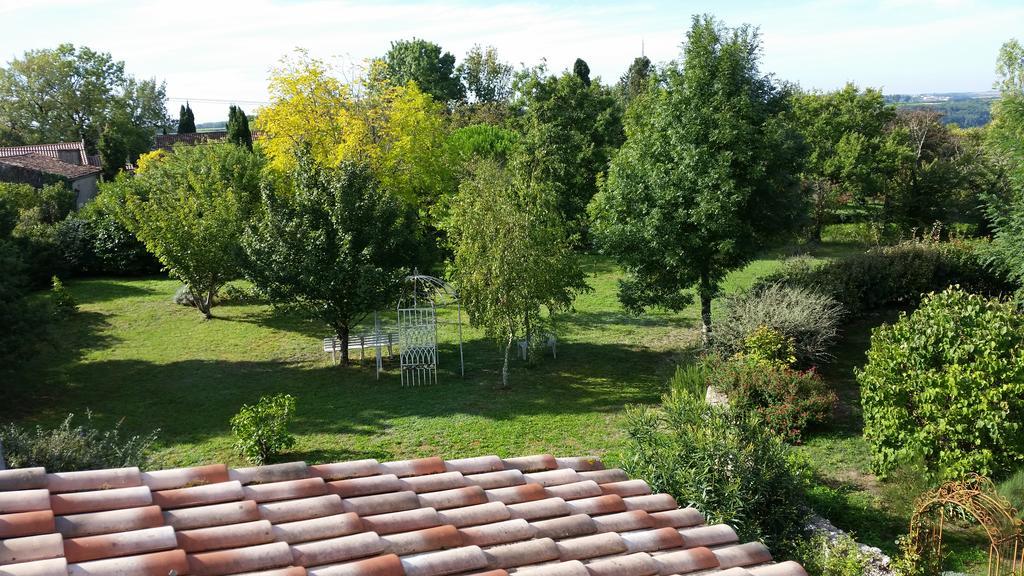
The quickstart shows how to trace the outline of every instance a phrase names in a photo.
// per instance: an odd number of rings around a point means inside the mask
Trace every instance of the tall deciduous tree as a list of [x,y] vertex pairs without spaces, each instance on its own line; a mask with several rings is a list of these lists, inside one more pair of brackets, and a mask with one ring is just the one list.
[[483,48],[479,45],[474,45],[469,51],[463,61],[457,68],[457,72],[463,83],[468,97],[475,103],[487,103],[506,102],[511,96],[511,85],[513,70],[511,65],[500,60],[494,47],[490,46]]
[[329,325],[341,342],[342,363],[348,364],[348,342],[351,328],[369,313],[392,303],[401,287],[402,278],[415,263],[416,239],[412,212],[396,197],[386,192],[367,164],[344,162],[337,169],[320,166],[309,154],[303,154],[289,177],[291,189],[284,191],[265,188],[260,216],[247,230],[244,241],[250,277],[274,302],[300,305]]
[[1010,185],[1004,194],[990,193],[987,199],[987,212],[993,222],[996,232],[996,246],[1002,259],[1010,267],[1018,281],[1024,284],[1024,226],[1024,49],[1017,40],[1013,39],[1004,44],[1000,52],[997,68],[1000,80],[995,84],[1001,90],[1001,98],[993,105],[992,122],[988,130],[988,144],[1009,176]]
[[196,128],[194,114],[188,102],[180,108],[177,133],[183,134],[196,133]]
[[541,321],[542,308],[552,312],[569,308],[576,295],[589,289],[577,256],[572,249],[565,226],[556,207],[556,197],[542,181],[521,167],[514,174],[492,161],[482,159],[473,168],[469,177],[463,182],[455,199],[451,216],[446,223],[452,250],[451,271],[470,321],[504,346],[502,385],[508,387],[508,365],[511,348],[518,337],[532,337],[530,329]]
[[243,146],[252,151],[252,136],[246,114],[239,106],[231,105],[229,109],[229,116],[226,128],[228,141],[240,146]]
[[120,214],[127,228],[138,237],[169,271],[187,285],[196,306],[205,318],[211,318],[214,297],[221,286],[241,273],[241,235],[257,201],[262,163],[260,157],[231,144],[205,144],[194,146],[178,145],[172,153],[159,157],[133,178],[122,177],[110,186],[124,188],[116,193],[124,194],[127,209]]
[[811,200],[811,240],[820,242],[822,228],[844,200],[872,198],[882,196],[888,178],[892,176],[891,155],[886,154],[890,149],[886,146],[887,128],[895,117],[895,107],[886,104],[880,91],[872,89],[860,90],[853,84],[847,84],[844,88],[828,93],[801,93],[794,96],[794,113],[798,128],[808,148],[801,181],[806,193]]
[[63,141],[84,141],[91,152],[95,152],[102,132],[125,127],[132,131],[143,131],[149,136],[171,124],[165,106],[166,98],[164,85],[153,80],[137,80],[125,72],[124,63],[113,59],[109,53],[96,52],[87,47],[76,47],[70,44],[63,44],[54,49],[30,50],[0,69],[0,145],[45,143]]
[[551,186],[557,198],[557,206],[572,233],[582,235],[586,233],[586,207],[596,192],[598,176],[607,170],[608,160],[623,140],[621,108],[609,89],[596,81],[587,86],[578,75],[567,72],[559,76],[548,76],[542,67],[523,74],[517,79],[517,91],[521,96],[516,106],[524,111],[520,121],[521,141],[524,154],[532,162],[531,170]]
[[257,127],[262,133],[261,146],[267,153],[274,168],[284,172],[294,169],[299,154],[307,150],[319,163],[330,166],[346,161],[369,164],[386,190],[415,205],[429,208],[438,198],[454,189],[454,178],[447,155],[447,129],[443,107],[413,84],[392,85],[385,81],[358,97],[352,87],[337,80],[325,63],[300,52],[295,58],[286,59],[272,74],[270,86],[271,104],[261,109],[257,117]]
[[788,95],[758,70],[760,44],[757,33],[749,27],[726,28],[708,16],[695,17],[684,48],[684,63],[667,66],[660,89],[632,105],[626,117],[626,142],[612,161],[606,185],[594,202],[595,233],[600,244],[623,264],[629,277],[620,284],[620,298],[627,309],[638,312],[649,305],[679,310],[693,299],[689,289],[695,286],[700,299],[704,338],[711,337],[711,302],[727,272],[746,264],[767,242],[793,231],[805,209],[796,176],[800,152],[787,115]]
[[393,85],[404,85],[411,81],[416,83],[422,91],[430,95],[439,102],[444,103],[459,101],[465,97],[464,90],[455,69],[455,58],[450,52],[442,52],[440,45],[421,39],[414,38],[410,40],[401,40],[392,42],[391,47],[383,59],[386,75]]

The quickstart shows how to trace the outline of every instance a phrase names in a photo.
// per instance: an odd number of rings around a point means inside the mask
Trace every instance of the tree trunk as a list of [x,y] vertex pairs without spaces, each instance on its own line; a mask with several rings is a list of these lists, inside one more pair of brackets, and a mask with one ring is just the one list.
[[200,294],[189,284],[189,293],[191,294],[192,300],[196,308],[203,314],[204,318],[208,320],[213,318],[211,310],[212,306],[213,291],[212,290],[205,294]]
[[712,327],[711,306],[713,293],[709,274],[705,272],[701,276],[699,291],[701,309],[702,331],[702,340],[705,347],[710,345],[712,337]]
[[350,332],[348,324],[339,324],[335,326],[337,340],[338,339],[341,345],[340,356],[340,364],[343,366],[349,366],[349,348],[348,350]]
[[2,440],[0,440],[0,470],[5,470],[6,468],[6,462],[4,454],[3,445]]
[[529,359],[530,343],[531,335],[530,328],[530,324],[529,313],[524,314],[525,340],[527,344],[523,352],[523,360],[526,361]]
[[514,334],[510,332],[504,355],[504,360],[502,370],[502,389],[508,388],[508,380],[509,358],[514,340]]

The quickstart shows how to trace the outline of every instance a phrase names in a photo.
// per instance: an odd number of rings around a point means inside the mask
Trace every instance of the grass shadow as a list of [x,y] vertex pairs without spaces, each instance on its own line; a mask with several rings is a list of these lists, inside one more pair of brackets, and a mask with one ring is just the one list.
[[113,301],[118,299],[144,297],[159,294],[159,291],[149,287],[140,285],[140,281],[151,280],[166,280],[166,277],[133,278],[101,277],[77,279],[68,284],[74,287],[74,296],[79,304],[94,304]]

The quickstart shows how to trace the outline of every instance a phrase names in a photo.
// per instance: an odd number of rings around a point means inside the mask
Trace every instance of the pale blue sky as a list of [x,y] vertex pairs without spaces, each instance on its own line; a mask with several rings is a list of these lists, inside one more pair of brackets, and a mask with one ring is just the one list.
[[[882,88],[888,93],[910,93],[989,90],[992,84],[995,57],[1002,42],[1014,36],[1024,39],[1024,1],[886,0],[859,2],[845,0],[759,1],[518,2],[508,1],[373,2],[249,0],[243,2],[210,0],[0,0],[0,60],[7,61],[27,50],[71,42],[110,52],[136,76],[165,78],[170,98],[192,98],[198,122],[225,119],[228,101],[236,101],[249,111],[265,99],[267,71],[281,56],[300,46],[323,58],[335,57],[343,69],[386,51],[391,40],[416,36],[435,41],[460,58],[475,43],[494,45],[505,60],[533,65],[545,56],[552,70],[567,68],[577,56],[586,59],[594,75],[616,79],[645,45],[646,54],[656,62],[675,59],[692,14],[711,12],[731,26],[746,23],[759,26],[764,40],[763,69],[808,88],[832,89],[848,81]],[[170,102],[176,114],[179,101]]]

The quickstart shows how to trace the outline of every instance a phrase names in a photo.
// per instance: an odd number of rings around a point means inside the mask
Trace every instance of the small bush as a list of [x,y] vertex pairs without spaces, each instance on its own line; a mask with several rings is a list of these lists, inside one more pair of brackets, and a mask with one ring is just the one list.
[[796,361],[794,339],[783,334],[777,330],[762,325],[748,334],[743,342],[744,350],[736,355],[737,359],[783,367],[792,366]]
[[675,390],[664,397],[660,407],[631,407],[626,411],[627,449],[624,465],[631,476],[646,479],[655,490],[670,493],[680,504],[694,506],[708,517],[709,523],[728,523],[736,529],[742,541],[761,539],[775,551],[781,552],[803,532],[808,515],[805,503],[805,489],[809,478],[807,469],[794,458],[786,444],[754,418],[729,406],[712,406],[688,393]]
[[717,322],[714,337],[715,346],[727,355],[743,351],[748,338],[759,329],[768,328],[792,341],[795,360],[803,365],[828,359],[828,351],[837,337],[839,324],[843,315],[842,307],[833,298],[818,291],[800,286],[790,286],[774,283],[764,285],[756,290],[742,292],[725,297],[723,315]]
[[911,314],[902,314],[897,322],[874,329],[865,367],[855,372],[861,391],[865,424],[864,435],[870,444],[875,472],[883,475],[913,458],[922,458],[928,471],[944,478],[958,477],[969,472],[999,476],[1024,463],[1024,318],[1009,304],[952,288],[941,293],[927,296],[921,307]]
[[813,369],[804,371],[794,369],[777,362],[767,362],[750,357],[742,357],[725,360],[709,357],[705,362],[709,370],[709,383],[728,396],[730,404],[738,410],[753,413],[767,429],[793,443],[799,443],[804,430],[813,424],[824,422],[830,417],[837,402],[835,394]]
[[102,430],[92,427],[92,416],[87,411],[85,424],[72,426],[74,415],[69,415],[59,427],[49,429],[38,426],[34,429],[22,428],[12,423],[0,427],[0,436],[7,465],[12,468],[45,467],[49,473],[82,470],[127,467],[146,467],[151,449],[156,440],[156,432],[145,435],[123,436],[120,429],[120,422],[111,430]]
[[71,293],[57,276],[53,276],[51,280],[52,284],[51,293],[51,300],[56,314],[61,317],[66,317],[71,315],[77,311],[78,307],[77,303]]
[[295,398],[287,394],[279,394],[269,397],[263,397],[254,405],[243,405],[239,412],[231,418],[230,424],[237,441],[236,445],[241,453],[254,464],[263,464],[282,452],[294,446],[296,438],[288,433],[287,428],[295,410]]
[[863,253],[818,265],[803,257],[788,261],[781,270],[763,278],[753,287],[755,293],[775,284],[791,287],[799,287],[831,296],[847,313],[857,315],[872,310],[895,305],[916,305],[925,293],[943,290],[956,283],[968,291],[993,296],[1012,293],[1017,287],[1004,267],[992,263],[986,241],[955,240],[946,242],[928,239],[906,241],[893,246],[873,248]]
[[860,550],[859,546],[853,537],[845,533],[831,538],[827,534],[818,533],[809,538],[801,540],[797,543],[794,557],[804,568],[810,576],[863,576],[869,566],[869,558]]

